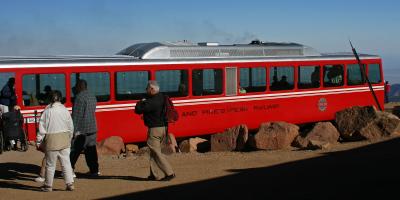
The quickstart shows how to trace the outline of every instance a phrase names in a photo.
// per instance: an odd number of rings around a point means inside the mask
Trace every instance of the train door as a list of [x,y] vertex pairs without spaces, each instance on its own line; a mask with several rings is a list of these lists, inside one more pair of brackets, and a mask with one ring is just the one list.
[[227,67],[225,70],[226,77],[225,82],[225,86],[226,96],[236,96],[237,94],[237,68],[235,67]]

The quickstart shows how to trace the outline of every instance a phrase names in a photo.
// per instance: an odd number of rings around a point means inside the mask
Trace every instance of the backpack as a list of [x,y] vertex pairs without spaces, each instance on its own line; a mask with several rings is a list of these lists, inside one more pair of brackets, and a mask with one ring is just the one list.
[[169,97],[170,96],[164,95],[164,107],[163,111],[166,123],[174,123],[178,120],[179,116],[178,112],[177,111],[174,107],[173,103]]

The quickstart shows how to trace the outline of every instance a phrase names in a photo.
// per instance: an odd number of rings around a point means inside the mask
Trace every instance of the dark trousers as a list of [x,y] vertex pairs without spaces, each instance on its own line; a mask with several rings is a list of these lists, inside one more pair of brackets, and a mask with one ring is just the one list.
[[96,143],[96,134],[90,134],[88,135],[79,135],[73,140],[71,148],[70,159],[72,168],[75,169],[75,165],[82,151],[84,151],[87,166],[89,167],[90,173],[95,173],[99,172],[98,155],[97,156]]

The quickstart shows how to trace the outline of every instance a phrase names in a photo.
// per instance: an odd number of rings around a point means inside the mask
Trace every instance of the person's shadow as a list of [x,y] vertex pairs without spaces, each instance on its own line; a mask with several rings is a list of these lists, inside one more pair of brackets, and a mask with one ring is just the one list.
[[23,163],[7,162],[9,163],[0,163],[0,187],[3,188],[21,189],[24,190],[35,190],[39,191],[40,189],[39,187],[35,187],[21,184],[15,181],[16,180],[25,180],[34,181],[34,180],[37,176],[37,172],[41,171],[40,170],[40,167],[36,165]]
[[[30,181],[34,182],[34,180],[37,176],[37,174],[40,170],[40,166],[32,164],[21,163],[11,162],[5,163],[0,163],[0,187],[3,188],[17,189],[26,190],[40,191],[40,188],[32,186],[20,184],[15,180],[23,180]],[[143,177],[127,176],[102,176],[104,175],[96,176],[92,176],[88,174],[82,173],[76,173],[79,179],[116,179],[136,181],[147,181],[148,179]],[[61,172],[56,169],[55,177],[60,176]]]

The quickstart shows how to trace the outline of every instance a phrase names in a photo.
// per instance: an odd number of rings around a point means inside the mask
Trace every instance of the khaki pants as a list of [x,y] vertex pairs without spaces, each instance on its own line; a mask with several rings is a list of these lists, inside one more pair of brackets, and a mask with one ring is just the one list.
[[64,178],[65,184],[70,184],[74,182],[73,179],[73,174],[69,156],[70,152],[70,148],[66,148],[66,149],[55,151],[46,151],[46,164],[45,181],[45,185],[48,186],[52,187],[53,183],[54,175],[55,172],[57,159],[61,160],[60,161],[62,170],[64,174]]
[[153,176],[154,174],[155,180],[159,180],[165,177],[166,176],[171,175],[174,173],[171,166],[161,151],[161,144],[164,139],[166,135],[166,127],[155,127],[153,128],[149,128],[148,133],[148,135],[147,144],[150,149],[150,171]]

